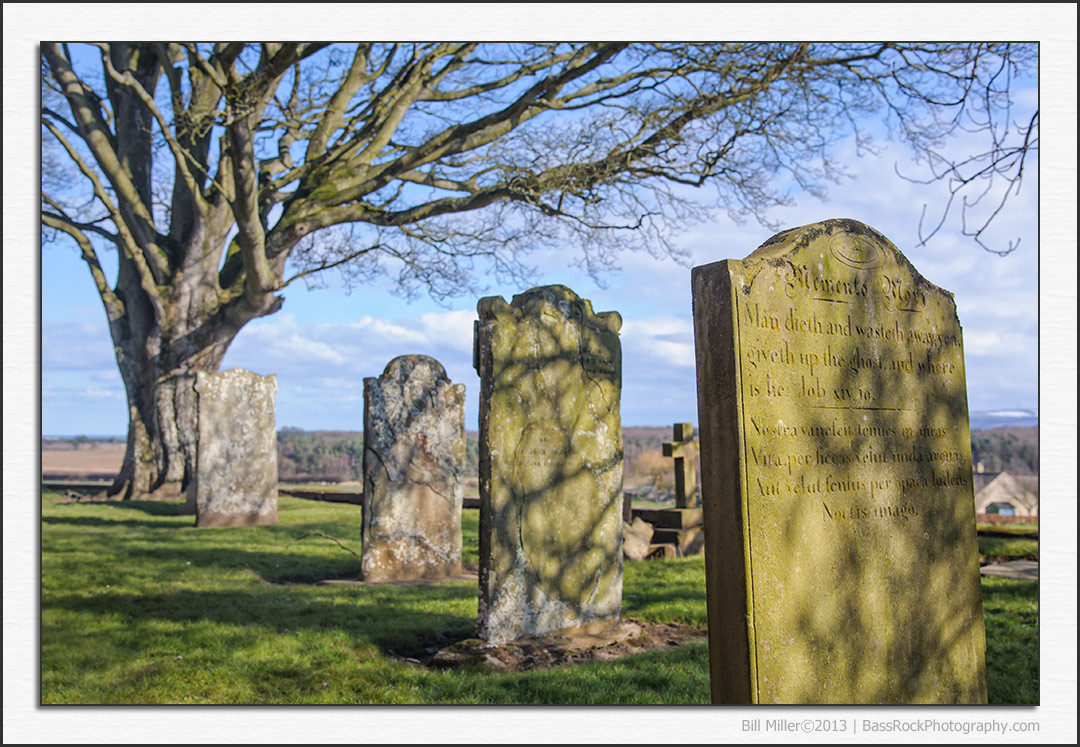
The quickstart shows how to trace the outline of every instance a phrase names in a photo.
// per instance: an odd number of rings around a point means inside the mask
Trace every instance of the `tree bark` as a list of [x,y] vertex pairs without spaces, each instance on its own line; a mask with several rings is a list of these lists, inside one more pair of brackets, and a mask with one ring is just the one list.
[[[216,324],[210,319],[189,318],[182,326],[199,329],[198,338],[203,345],[192,344],[193,335],[165,336],[155,324],[149,335],[137,340],[117,334],[114,325],[113,338],[120,370],[127,394],[129,421],[126,452],[121,470],[108,492],[109,496],[126,500],[180,499],[195,475],[198,438],[198,416],[195,378],[198,371],[217,371],[228,347],[237,332],[231,325]],[[157,348],[157,355],[145,355],[147,348]]]
[[197,396],[194,387],[196,372],[201,371],[216,371],[233,334],[223,334],[216,345],[187,356],[174,350],[172,345],[164,345],[160,360],[135,362],[138,356],[128,356],[120,366],[127,394],[129,419],[126,451],[121,471],[108,491],[110,496],[128,500],[179,499],[195,476],[198,436]]
[[128,262],[122,260],[117,285],[117,295],[123,302],[123,313],[110,320],[110,330],[118,366],[126,390],[129,418],[126,454],[119,474],[107,495],[124,500],[180,499],[195,476],[198,439],[198,416],[195,378],[198,371],[217,372],[228,348],[238,332],[249,320],[278,310],[282,301],[267,292],[253,304],[245,299],[232,297],[221,288],[217,268],[202,258],[218,256],[213,249],[222,245],[224,230],[194,230],[196,240],[181,255],[194,259],[176,272],[169,286],[167,304],[153,303]]

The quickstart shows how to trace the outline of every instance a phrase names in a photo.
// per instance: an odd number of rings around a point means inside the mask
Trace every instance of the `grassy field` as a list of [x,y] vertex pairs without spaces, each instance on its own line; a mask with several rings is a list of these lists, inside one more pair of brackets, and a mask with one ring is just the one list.
[[[442,671],[415,666],[405,659],[424,649],[471,636],[476,616],[476,582],[423,586],[313,585],[316,580],[353,578],[359,573],[359,559],[326,538],[299,536],[322,531],[358,551],[362,542],[358,506],[281,498],[278,527],[194,529],[192,517],[176,516],[176,504],[130,503],[62,504],[57,493],[44,493],[42,505],[41,702],[48,704],[220,703],[371,703],[600,704],[707,703],[709,695],[707,649],[703,640],[617,659],[524,672],[494,673],[477,669]],[[991,703],[1031,703],[1037,700],[1037,584],[991,578],[984,582]],[[704,559],[697,557],[625,565],[623,616],[637,621],[677,623],[705,627]],[[477,563],[477,511],[464,512],[464,562]]]

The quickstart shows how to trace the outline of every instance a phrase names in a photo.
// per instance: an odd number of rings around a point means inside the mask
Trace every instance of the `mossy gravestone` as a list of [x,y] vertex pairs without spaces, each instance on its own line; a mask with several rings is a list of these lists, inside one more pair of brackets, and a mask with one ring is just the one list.
[[787,231],[770,239],[749,257],[694,268],[692,277],[698,386],[712,688],[714,703],[986,703],[983,626],[962,336],[952,295],[926,281],[887,238],[861,223],[842,218]]
[[475,363],[481,378],[480,425],[480,549],[478,633],[488,641],[501,641],[565,630],[599,631],[619,624],[622,583],[622,441],[620,417],[621,368],[620,315],[614,312],[594,314],[590,303],[563,286],[545,286],[515,296],[509,305],[500,296],[480,299],[475,340]]
[[364,378],[364,466],[362,572],[365,581],[379,582],[460,576],[462,572],[462,512],[466,448],[464,429],[465,386],[451,384],[440,362],[423,355],[408,355],[393,359],[378,378]]
[[218,526],[267,525],[277,524],[277,454],[275,412],[276,376],[261,376],[240,367],[220,372],[198,372],[194,386],[198,397],[198,433],[196,479],[188,488],[193,499],[197,527]]

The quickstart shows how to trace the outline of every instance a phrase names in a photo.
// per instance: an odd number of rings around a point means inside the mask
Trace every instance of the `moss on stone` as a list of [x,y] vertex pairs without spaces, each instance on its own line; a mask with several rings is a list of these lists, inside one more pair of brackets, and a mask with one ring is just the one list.
[[619,412],[621,377],[620,317],[616,312],[594,314],[589,303],[564,286],[547,286],[516,295],[510,305],[498,296],[479,301],[478,345],[481,380],[481,531],[487,533],[481,540],[480,631],[485,638],[504,640],[556,630],[618,623],[621,600],[622,439]]

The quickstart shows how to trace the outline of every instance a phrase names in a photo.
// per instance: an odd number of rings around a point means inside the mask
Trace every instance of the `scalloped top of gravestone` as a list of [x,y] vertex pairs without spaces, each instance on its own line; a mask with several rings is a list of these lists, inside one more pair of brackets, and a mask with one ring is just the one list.
[[364,473],[362,570],[365,581],[379,582],[460,576],[462,572],[462,512],[466,451],[464,428],[465,385],[451,383],[441,363],[424,355],[406,355],[390,360],[380,378],[364,378]]
[[475,363],[481,378],[480,429],[480,578],[478,631],[488,641],[509,640],[557,631],[599,631],[619,624],[622,583],[622,435],[619,411],[621,386],[620,316],[617,312],[594,313],[590,303],[562,285],[538,287],[516,296],[510,304],[498,296],[479,300],[475,339]]
[[983,625],[962,335],[952,294],[926,281],[887,237],[855,220],[839,219],[796,228],[774,236],[744,260],[726,260],[692,270],[705,525],[711,672],[714,702],[771,703],[986,703]]
[[196,480],[189,488],[194,492],[197,527],[221,526],[268,525],[277,524],[277,452],[275,415],[276,375],[262,376],[240,367],[220,372],[198,372],[194,386],[198,399],[198,434]]

